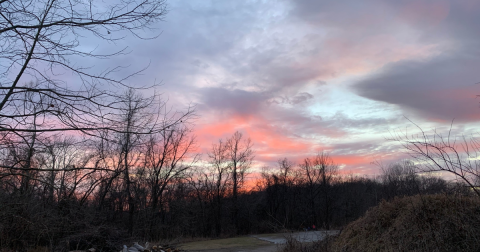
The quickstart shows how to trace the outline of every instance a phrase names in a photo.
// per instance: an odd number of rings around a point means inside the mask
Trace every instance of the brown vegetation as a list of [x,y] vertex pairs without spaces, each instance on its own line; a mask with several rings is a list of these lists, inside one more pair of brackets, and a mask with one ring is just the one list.
[[[239,233],[243,234],[312,229],[314,224],[317,228],[337,228],[357,219],[383,199],[416,194],[443,193],[457,192],[458,187],[439,179],[426,178],[413,174],[406,175],[405,163],[386,168],[384,181],[376,181],[363,178],[342,178],[334,174],[334,164],[323,152],[316,157],[306,159],[320,161],[309,165],[308,169],[285,160],[279,160],[279,171],[265,170],[254,191],[240,190],[236,200],[233,196],[232,162],[212,160],[210,165],[192,167],[181,161],[192,143],[183,131],[170,130],[168,137],[146,138],[146,145],[134,145],[130,150],[121,143],[97,144],[98,154],[89,156],[101,170],[89,172],[64,168],[63,161],[67,159],[57,149],[63,150],[66,144],[53,144],[52,151],[39,157],[44,157],[46,170],[39,169],[30,180],[22,181],[22,176],[10,176],[0,179],[0,248],[22,249],[43,246],[59,251],[95,248],[104,251],[119,250],[123,244],[136,240],[149,241],[206,237],[230,237]],[[42,146],[37,146],[33,161],[42,153]],[[79,153],[82,149],[71,142],[71,147]],[[81,163],[73,160],[68,164],[82,167]],[[142,153],[143,159],[137,160],[137,153]],[[54,158],[57,162],[47,161]],[[50,169],[54,164],[57,169]]]
[[[443,180],[419,177],[417,171],[444,171],[454,174],[479,195],[480,163],[477,159],[478,144],[465,145],[465,154],[461,155],[455,142],[436,136],[431,139],[422,134],[421,139],[397,138],[424,166],[419,168],[410,163],[388,168],[382,182],[360,178],[339,178],[336,163],[325,153],[306,158],[299,164],[294,164],[285,159],[279,161],[279,169],[265,169],[255,191],[247,191],[244,182],[254,157],[253,144],[239,132],[213,145],[206,161],[200,163],[191,126],[195,115],[189,106],[182,112],[169,109],[154,85],[143,84],[140,89],[127,84],[127,80],[141,71],[125,75],[121,66],[102,70],[77,62],[78,56],[95,61],[125,54],[124,49],[100,55],[79,44],[87,38],[95,38],[99,45],[113,44],[129,33],[140,39],[157,22],[163,19],[167,9],[164,0],[84,1],[27,0],[23,1],[0,0],[0,11],[4,20],[0,22],[0,134],[0,249],[22,250],[44,247],[52,251],[84,250],[93,247],[102,251],[118,251],[121,242],[135,237],[150,241],[183,237],[217,237],[275,231],[339,227],[356,219],[381,200],[407,195],[451,192],[452,186]],[[338,242],[346,249],[375,250],[460,248],[466,250],[479,248],[474,238],[478,200],[443,196],[427,197],[418,196],[383,204],[345,230]],[[68,83],[61,80],[62,71],[73,75]]]
[[383,201],[380,205],[369,210],[365,216],[347,226],[336,240],[333,247],[333,251],[478,251],[480,247],[480,200],[475,197],[467,197],[439,195],[418,195],[413,197],[396,198],[390,202]]
[[286,245],[279,251],[284,252],[326,252],[331,251],[333,242],[335,241],[336,237],[337,236],[328,236],[324,239],[319,241],[307,243],[303,243],[298,241],[295,239],[291,238],[287,239]]

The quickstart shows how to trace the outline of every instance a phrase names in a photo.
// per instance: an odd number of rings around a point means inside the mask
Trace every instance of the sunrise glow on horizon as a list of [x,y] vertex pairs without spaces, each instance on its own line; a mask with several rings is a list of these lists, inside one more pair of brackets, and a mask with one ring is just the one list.
[[379,168],[373,162],[389,163],[408,158],[400,145],[388,140],[392,134],[414,132],[417,125],[427,131],[448,132],[453,121],[452,132],[458,137],[475,135],[480,116],[479,100],[475,96],[480,93],[478,66],[480,62],[478,31],[480,2],[474,0],[348,1],[284,1],[169,1],[169,13],[158,27],[161,35],[153,41],[122,41],[119,45],[128,45],[132,52],[124,57],[125,62],[141,65],[150,62],[146,71],[134,79],[131,83],[145,83],[162,82],[161,91],[170,106],[180,110],[190,104],[195,106],[197,116],[192,127],[197,140],[198,152],[205,155],[214,143],[239,131],[252,140],[255,153],[255,169],[266,166],[274,168],[278,160],[285,158],[297,163],[324,150],[329,154],[345,174],[370,175],[378,174]]

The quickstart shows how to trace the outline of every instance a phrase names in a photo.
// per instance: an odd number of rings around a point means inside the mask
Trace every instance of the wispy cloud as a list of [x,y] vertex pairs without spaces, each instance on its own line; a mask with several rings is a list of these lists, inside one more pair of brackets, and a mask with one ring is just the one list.
[[[470,128],[480,119],[479,100],[474,98],[480,93],[478,69],[480,65],[479,41],[480,3],[475,0],[419,0],[399,1],[393,0],[339,1],[331,0],[223,1],[172,1],[165,21],[152,34],[162,33],[157,39],[142,41],[119,41],[118,47],[128,46],[133,52],[108,65],[120,62],[139,68],[149,65],[148,69],[131,81],[138,84],[162,83],[160,90],[172,106],[181,108],[190,103],[196,104],[198,117],[195,130],[202,151],[208,151],[212,143],[239,130],[254,141],[257,165],[273,165],[279,158],[288,157],[296,161],[322,150],[328,150],[346,171],[374,173],[376,168],[369,163],[378,159],[392,160],[405,158],[399,148],[386,140],[392,130],[403,129],[410,124],[404,115],[420,125],[442,127],[453,119],[465,129]],[[468,132],[459,129],[458,134]]]

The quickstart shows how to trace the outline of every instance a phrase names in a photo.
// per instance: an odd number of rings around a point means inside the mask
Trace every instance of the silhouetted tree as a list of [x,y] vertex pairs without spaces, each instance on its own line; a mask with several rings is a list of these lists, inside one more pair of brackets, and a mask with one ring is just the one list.
[[387,199],[392,199],[397,196],[408,196],[416,194],[420,192],[420,179],[416,173],[417,169],[413,162],[406,160],[399,163],[392,163],[385,167],[381,167],[382,171],[382,176],[381,176],[384,187],[383,193],[387,195]]
[[327,230],[330,228],[330,217],[332,204],[331,203],[331,195],[330,195],[332,183],[337,175],[337,166],[330,157],[326,153],[322,152],[311,158],[306,158],[300,166],[308,189],[310,209],[313,217],[313,221],[315,225],[318,225],[318,219],[316,199],[320,194],[323,194],[324,213],[323,216],[323,224]]
[[480,161],[478,157],[480,146],[478,139],[474,138],[468,139],[466,137],[458,138],[450,135],[450,131],[446,137],[435,131],[430,134],[428,134],[416,125],[420,133],[410,136],[406,134],[402,135],[398,133],[392,140],[400,142],[406,150],[418,163],[416,167],[418,172],[430,173],[431,172],[445,172],[452,175],[458,180],[466,184],[476,195],[480,196],[480,189],[478,185],[480,181]]
[[238,213],[239,209],[238,202],[238,191],[243,185],[246,173],[252,162],[254,156],[252,148],[252,144],[250,138],[243,139],[243,134],[237,131],[231,138],[227,138],[225,142],[225,153],[227,161],[229,165],[231,175],[232,185],[233,213],[233,219],[235,227],[236,232],[239,233],[239,218]]
[[163,197],[167,186],[187,176],[189,171],[197,161],[197,156],[191,154],[195,147],[195,138],[191,134],[191,130],[184,126],[179,125],[170,127],[164,131],[155,135],[151,135],[143,150],[143,163],[141,168],[145,170],[143,173],[149,190],[148,197],[148,202],[153,214],[152,218],[149,224],[151,235],[154,233],[153,227],[158,223],[158,213],[165,214],[166,208],[163,204],[165,204]]
[[226,144],[223,140],[219,140],[217,144],[213,144],[211,150],[208,154],[210,163],[210,167],[204,175],[204,179],[206,186],[213,194],[213,217],[212,219],[215,223],[215,231],[217,236],[220,236],[222,232],[223,206],[223,202],[232,185],[233,185],[232,180],[233,173],[231,171],[231,165],[229,162],[229,158]]
[[[123,102],[119,88],[134,88],[125,81],[138,72],[121,76],[125,71],[119,66],[104,70],[81,64],[79,58],[88,58],[98,60],[110,59],[126,53],[125,49],[100,54],[80,44],[95,38],[100,45],[122,39],[130,34],[138,38],[149,39],[142,36],[143,30],[153,28],[154,24],[163,19],[166,12],[165,0],[129,0],[117,2],[47,0],[28,0],[22,1],[0,0],[0,62],[0,148],[5,148],[12,143],[27,151],[20,161],[6,160],[0,163],[3,173],[7,170],[16,176],[23,176],[23,189],[27,189],[30,180],[31,164],[39,137],[47,138],[53,133],[81,132],[85,135],[96,137],[114,136],[111,134],[105,134],[100,131],[126,133],[118,115],[123,111]],[[181,113],[167,113],[157,114],[158,120],[165,127],[176,125],[190,115],[192,111],[188,109]],[[152,104],[162,109],[166,106],[155,91],[147,98],[152,100]],[[135,133],[149,134],[161,132],[163,127],[137,128]],[[70,73],[68,82],[61,79],[64,73]],[[150,90],[156,89],[155,83]]]

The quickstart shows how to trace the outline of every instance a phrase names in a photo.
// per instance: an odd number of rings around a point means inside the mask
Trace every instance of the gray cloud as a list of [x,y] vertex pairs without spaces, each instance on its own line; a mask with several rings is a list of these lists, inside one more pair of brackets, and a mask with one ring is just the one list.
[[[464,0],[426,1],[401,1],[389,0],[385,1],[371,0],[363,1],[302,0],[291,1],[293,8],[292,16],[313,26],[322,26],[330,29],[330,35],[342,43],[348,43],[348,53],[356,53],[349,48],[360,50],[366,46],[365,41],[372,43],[368,38],[377,35],[389,34],[394,35],[395,30],[416,34],[409,38],[412,44],[435,47],[437,52],[427,58],[418,55],[418,59],[407,58],[384,66],[374,74],[356,84],[352,89],[358,94],[366,98],[398,105],[407,116],[416,116],[429,120],[451,121],[454,117],[457,122],[476,121],[480,119],[479,99],[475,99],[480,92],[480,86],[474,84],[479,82],[478,66],[480,66],[480,24],[480,16],[478,12],[480,2]],[[394,52],[397,48],[391,48]]]
[[302,103],[309,100],[314,98],[315,97],[311,94],[307,92],[302,92],[296,95],[290,100],[291,104],[297,104]]
[[230,90],[222,88],[201,88],[202,101],[202,105],[206,106],[208,109],[212,109],[220,111],[227,111],[233,114],[248,115],[254,115],[258,113],[264,104],[266,99],[264,95],[260,93],[241,90],[238,89]]
[[367,98],[390,103],[400,105],[407,115],[412,113],[428,119],[449,121],[455,118],[459,121],[471,121],[480,119],[480,112],[476,95],[480,93],[480,86],[475,84],[479,82],[480,78],[478,67],[480,63],[480,54],[477,49],[472,49],[468,54],[460,52],[455,54],[438,56],[426,61],[404,61],[391,64],[383,68],[380,73],[358,83],[354,88],[358,94]]
[[[174,107],[193,101],[198,104],[197,113],[211,121],[221,112],[227,117],[252,115],[251,127],[268,131],[276,130],[291,139],[319,144],[324,140],[342,155],[365,155],[377,151],[388,151],[388,147],[376,147],[376,141],[341,144],[353,136],[385,133],[402,122],[370,115],[367,111],[355,118],[339,112],[333,115],[311,115],[313,106],[330,106],[321,98],[329,96],[318,87],[339,83],[335,79],[352,73],[362,75],[387,63],[392,62],[351,87],[357,94],[370,99],[398,105],[407,116],[416,115],[427,119],[467,121],[479,119],[480,111],[475,95],[480,93],[478,67],[480,63],[478,6],[468,7],[469,0],[433,1],[359,0],[294,0],[253,2],[245,1],[206,1],[171,1],[169,14],[152,34],[161,36],[153,40],[123,40],[110,47],[128,46],[133,53],[94,66],[99,69],[119,64],[130,65],[132,72],[149,64],[147,71],[131,80],[132,84],[146,85],[162,81],[160,89]],[[412,60],[418,52],[409,54],[409,50],[431,48],[436,48],[436,55]],[[343,108],[332,106],[332,113]]]

